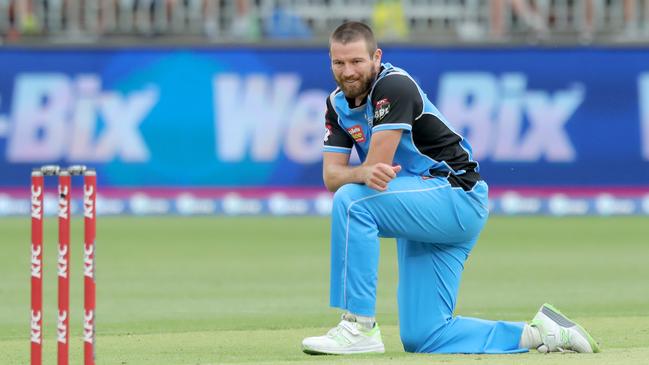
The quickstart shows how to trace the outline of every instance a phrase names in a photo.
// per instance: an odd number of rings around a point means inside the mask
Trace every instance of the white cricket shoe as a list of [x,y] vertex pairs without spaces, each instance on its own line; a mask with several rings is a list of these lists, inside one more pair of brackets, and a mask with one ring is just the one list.
[[569,319],[555,308],[551,305],[546,303],[542,305],[539,311],[532,321],[531,326],[539,329],[543,344],[536,349],[540,352],[557,352],[572,351],[582,353],[596,353],[600,351],[599,346],[596,341],[592,338],[584,328]]
[[372,353],[385,353],[379,326],[375,323],[373,328],[370,330],[365,329],[361,324],[347,320],[343,316],[343,320],[335,327],[328,331],[326,335],[317,337],[309,337],[304,339],[302,343],[302,348],[305,353],[310,354],[349,354]]

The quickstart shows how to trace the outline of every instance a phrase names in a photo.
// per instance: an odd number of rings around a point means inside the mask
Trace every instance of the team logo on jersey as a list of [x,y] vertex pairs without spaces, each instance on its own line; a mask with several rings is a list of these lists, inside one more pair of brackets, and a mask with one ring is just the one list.
[[390,102],[387,98],[383,98],[375,103],[374,114],[374,120],[377,121],[381,120],[385,115],[387,115],[390,109]]
[[356,125],[347,129],[348,132],[356,142],[360,143],[365,142],[366,139],[362,129],[360,125]]
[[365,113],[364,116],[367,122],[369,127],[372,128],[373,126],[373,119],[372,117],[368,117],[367,113],[366,115]]

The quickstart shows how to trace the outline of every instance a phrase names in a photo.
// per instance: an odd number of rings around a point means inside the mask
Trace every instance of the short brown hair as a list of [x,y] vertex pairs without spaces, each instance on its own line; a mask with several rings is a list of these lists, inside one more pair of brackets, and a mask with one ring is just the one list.
[[372,30],[369,26],[363,23],[354,21],[350,21],[338,26],[331,35],[329,41],[331,47],[331,43],[336,42],[344,44],[361,40],[365,40],[370,56],[374,54],[378,47],[377,43]]

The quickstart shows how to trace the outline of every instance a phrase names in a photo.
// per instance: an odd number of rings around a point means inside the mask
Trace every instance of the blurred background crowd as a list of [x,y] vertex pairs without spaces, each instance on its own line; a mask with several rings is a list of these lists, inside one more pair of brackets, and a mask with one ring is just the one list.
[[649,0],[0,0],[0,43],[67,43],[140,42],[143,36],[151,41],[206,42],[212,43],[276,41],[311,41],[320,42],[326,38],[333,27],[348,19],[361,20],[373,25],[380,39],[396,42],[420,43],[510,43],[626,43],[645,42],[649,40]]

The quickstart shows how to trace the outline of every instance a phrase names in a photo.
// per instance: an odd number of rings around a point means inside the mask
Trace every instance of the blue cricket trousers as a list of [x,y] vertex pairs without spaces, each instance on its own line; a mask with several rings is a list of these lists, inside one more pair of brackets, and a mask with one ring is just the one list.
[[389,184],[388,190],[379,192],[360,184],[346,184],[335,193],[332,214],[330,305],[363,316],[375,316],[376,289],[379,254],[379,236],[397,238],[399,276],[398,295],[400,334],[404,349],[409,352],[440,353],[507,353],[528,351],[518,347],[524,323],[516,322],[490,321],[453,315],[461,276],[465,262],[488,216],[488,185],[481,181],[470,192],[451,187],[447,179],[438,177],[426,179],[418,176],[395,177]]

